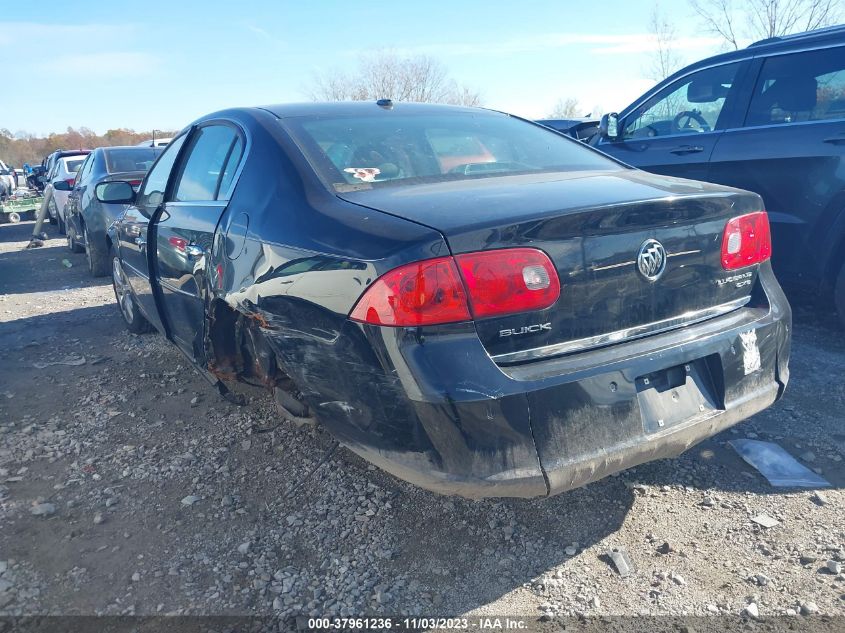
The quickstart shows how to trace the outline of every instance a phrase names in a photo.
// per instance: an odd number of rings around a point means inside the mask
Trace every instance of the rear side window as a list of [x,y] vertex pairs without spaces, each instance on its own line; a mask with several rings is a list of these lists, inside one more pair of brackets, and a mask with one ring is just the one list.
[[195,134],[174,189],[173,201],[211,201],[216,199],[218,188],[234,146],[240,140],[235,130],[229,126],[219,125],[208,125],[199,129]]
[[825,50],[813,51],[770,57],[764,61],[755,89],[746,119],[746,126],[769,125],[845,118],[845,46]]
[[229,156],[226,162],[221,179],[217,199],[220,200],[229,200],[229,193],[232,183],[243,153],[243,143],[240,137],[236,137],[235,141],[229,152]]

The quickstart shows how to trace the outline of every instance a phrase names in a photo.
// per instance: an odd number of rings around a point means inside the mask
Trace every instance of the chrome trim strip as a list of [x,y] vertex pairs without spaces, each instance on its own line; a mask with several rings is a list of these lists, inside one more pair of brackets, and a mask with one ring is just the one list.
[[636,265],[636,261],[632,260],[628,261],[599,267],[593,266],[591,268],[595,272],[607,270],[628,266],[632,266]]
[[[591,266],[591,270],[598,272],[617,268],[636,265],[636,261],[633,260],[599,267]],[[688,250],[690,251],[685,251],[673,253],[666,253],[669,258],[673,257],[697,254],[701,253],[701,250]]]
[[491,356],[492,360],[498,364],[504,364],[539,359],[572,353],[632,340],[659,333],[665,332],[727,314],[744,306],[751,300],[748,296],[709,308],[688,312],[678,316],[613,332],[526,350]]
[[683,251],[672,253],[668,253],[667,256],[670,257],[684,256],[687,255],[700,254],[702,251],[699,249],[694,249],[696,250]]

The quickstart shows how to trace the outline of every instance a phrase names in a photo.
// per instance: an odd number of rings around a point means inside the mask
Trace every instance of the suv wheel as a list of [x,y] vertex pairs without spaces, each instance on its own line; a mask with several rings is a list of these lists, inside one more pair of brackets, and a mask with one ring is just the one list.
[[109,261],[108,254],[102,246],[91,240],[86,224],[83,228],[85,243],[86,256],[90,274],[94,277],[101,277],[106,276],[109,272]]
[[127,279],[116,251],[111,249],[112,277],[113,286],[118,306],[128,329],[132,333],[139,334],[152,331],[151,325],[139,311]]
[[840,323],[843,329],[845,329],[845,263],[844,261],[839,272],[838,277],[835,283],[834,294],[835,305],[839,316]]

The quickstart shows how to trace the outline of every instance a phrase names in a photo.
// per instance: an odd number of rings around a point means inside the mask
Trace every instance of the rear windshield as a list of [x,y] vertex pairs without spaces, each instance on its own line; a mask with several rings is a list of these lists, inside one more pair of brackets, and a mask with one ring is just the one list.
[[355,185],[385,186],[391,183],[434,182],[533,172],[603,170],[620,170],[622,166],[577,142],[540,127],[506,115],[465,113],[402,115],[388,115],[333,117],[294,117],[283,120],[321,178],[338,190],[346,190]]
[[79,159],[63,159],[65,164],[66,169],[68,173],[76,173],[84,161],[86,157],[83,157]]
[[126,148],[109,150],[105,150],[106,165],[108,173],[113,173],[143,171],[147,171],[161,152],[162,148],[154,148],[139,147],[135,148]]

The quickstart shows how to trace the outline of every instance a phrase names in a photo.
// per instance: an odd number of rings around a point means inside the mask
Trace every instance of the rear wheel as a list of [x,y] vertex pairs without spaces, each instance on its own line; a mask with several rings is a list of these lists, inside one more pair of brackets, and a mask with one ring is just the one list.
[[20,215],[16,212],[11,212],[7,214],[7,218],[10,223],[18,223],[22,220],[21,219]]
[[298,426],[316,426],[317,422],[315,417],[311,413],[306,403],[300,400],[282,386],[276,386],[274,390],[274,397],[277,408],[284,417]]
[[834,299],[839,318],[840,323],[843,329],[845,329],[845,262],[843,262],[836,281],[834,289]]
[[128,329],[132,333],[139,334],[151,331],[152,327],[145,317],[140,313],[116,251],[112,249],[111,253],[112,275],[113,286],[118,306]]
[[60,234],[64,234],[63,225],[57,211],[52,199],[48,205],[47,213],[47,217],[51,225],[58,225],[59,227]]
[[106,276],[109,272],[109,260],[108,253],[102,245],[98,244],[91,239],[87,226],[83,226],[83,232],[84,232],[86,256],[90,273],[94,277],[101,277]]
[[73,228],[71,227],[64,226],[66,233],[66,239],[68,248],[71,252],[75,253],[79,253],[83,252],[84,248],[76,241]]

